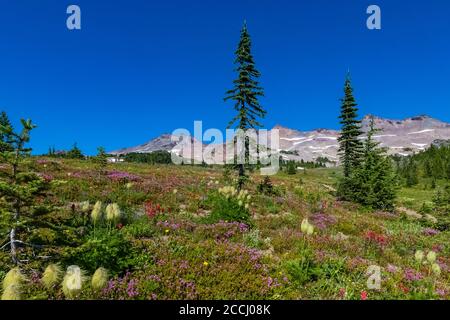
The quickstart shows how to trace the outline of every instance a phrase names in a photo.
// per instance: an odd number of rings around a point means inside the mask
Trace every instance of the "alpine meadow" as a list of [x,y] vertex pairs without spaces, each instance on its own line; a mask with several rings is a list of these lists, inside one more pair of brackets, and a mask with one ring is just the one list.
[[[395,5],[371,6],[376,16],[367,15],[365,6],[354,6],[361,20],[342,19],[343,27],[326,27],[305,33],[319,16],[317,4],[299,6],[314,16],[303,25],[290,19],[283,28],[274,22],[293,13],[274,5],[245,4],[238,16],[221,5],[193,4],[200,11],[190,19],[165,5],[133,0],[134,10],[124,4],[111,4],[112,17],[124,16],[120,30],[107,37],[105,27],[91,19],[102,10],[94,4],[80,5],[71,17],[82,11],[76,27],[69,29],[63,24],[51,43],[45,36],[42,45],[36,44],[36,61],[2,71],[8,82],[0,82],[0,163],[0,300],[448,300],[450,296],[450,125],[448,92],[450,64],[436,66],[448,81],[422,74],[429,71],[407,69],[413,65],[427,64],[429,51],[447,62],[450,49],[442,44],[444,55],[421,44],[420,54],[391,62],[379,61],[380,74],[365,67],[371,58],[357,52],[367,45],[356,41],[365,37],[387,45],[374,54],[395,59],[393,25],[387,13],[386,23],[377,21]],[[63,72],[52,69],[67,45],[85,62],[69,68],[73,83],[51,79]],[[236,133],[228,141],[222,131],[206,131],[200,135],[165,133],[204,117],[204,126],[213,124]],[[30,80],[39,88],[28,87],[27,72],[37,72],[41,59],[50,71]],[[23,34],[34,31],[18,27],[16,34],[3,37],[13,50]],[[406,85],[394,86],[386,72],[401,73]],[[136,146],[140,132],[140,128],[157,138]],[[86,50],[59,40],[66,36],[90,48]],[[67,85],[77,100],[69,106],[59,104],[71,95]],[[307,127],[313,117],[321,129],[292,129]],[[215,313],[212,308],[196,306],[202,315]],[[157,11],[146,21],[139,11]],[[323,41],[320,54],[310,45]],[[413,107],[413,99],[430,103]],[[143,39],[152,44],[141,48],[138,44]],[[217,104],[206,108],[211,95]],[[97,79],[96,73],[103,73],[106,83]],[[376,27],[366,27],[368,16]],[[42,14],[52,15],[46,4]],[[424,88],[422,78],[433,83]],[[141,91],[151,94],[141,101]]]

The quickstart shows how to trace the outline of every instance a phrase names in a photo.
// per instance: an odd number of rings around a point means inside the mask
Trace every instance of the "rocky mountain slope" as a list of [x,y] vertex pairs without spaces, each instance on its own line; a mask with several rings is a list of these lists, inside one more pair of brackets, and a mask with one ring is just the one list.
[[[381,131],[374,137],[380,142],[380,146],[387,148],[389,154],[407,155],[424,150],[437,140],[450,140],[450,124],[423,115],[400,120],[394,120],[374,117],[376,126]],[[333,162],[338,162],[338,142],[339,130],[320,129],[309,131],[300,131],[277,125],[272,129],[278,129],[280,139],[279,143],[282,156],[288,159],[311,161],[324,156]],[[191,149],[185,148],[189,139],[184,139],[184,144],[171,141],[171,134],[164,134],[144,144],[134,147],[114,151],[110,153],[119,155],[134,152],[147,153],[162,150],[173,152],[188,158],[193,158],[189,155],[194,153],[194,148],[198,151],[206,146],[191,138],[191,142],[196,142]],[[363,132],[367,132],[370,116],[365,116],[362,121]],[[216,148],[224,151],[224,146]],[[366,137],[362,134],[361,139]]]

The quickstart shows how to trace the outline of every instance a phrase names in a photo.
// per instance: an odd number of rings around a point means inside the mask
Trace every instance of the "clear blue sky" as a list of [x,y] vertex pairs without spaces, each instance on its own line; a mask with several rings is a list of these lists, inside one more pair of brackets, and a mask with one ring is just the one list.
[[[252,38],[254,54],[266,95],[262,102],[268,112],[264,124],[268,129],[277,124],[304,130],[320,127],[339,128],[337,118],[345,73],[350,67],[361,115],[369,113],[391,118],[401,118],[425,113],[450,123],[450,2],[446,0],[376,0],[372,1],[354,0],[220,0],[167,0],[161,1],[145,0],[57,0],[2,1],[0,11],[0,110],[6,110],[16,124],[20,117],[32,118],[39,127],[33,134],[32,143],[35,153],[46,152],[50,145],[62,150],[77,142],[84,152],[95,153],[96,147],[102,145],[108,150],[139,144],[161,134],[180,127],[193,130],[193,120],[204,120],[204,127],[224,128],[233,115],[232,104],[223,102],[224,92],[229,89],[234,78],[233,61],[242,21],[246,18]],[[66,27],[66,7],[77,3],[82,9],[82,31],[69,31]],[[382,31],[371,31],[366,28],[366,7],[375,3],[382,8]]]

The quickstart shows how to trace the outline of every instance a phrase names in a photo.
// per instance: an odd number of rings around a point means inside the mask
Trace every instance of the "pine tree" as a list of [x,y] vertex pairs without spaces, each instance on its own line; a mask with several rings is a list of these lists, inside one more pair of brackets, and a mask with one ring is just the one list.
[[30,139],[30,133],[36,126],[29,120],[23,120],[22,118],[21,123],[23,127],[22,131],[19,133],[14,132],[10,126],[0,126],[0,133],[10,136],[10,143],[13,148],[11,151],[4,151],[0,153],[1,162],[7,165],[10,170],[1,172],[0,175],[0,207],[2,215],[0,221],[3,227],[8,227],[9,240],[3,247],[10,246],[11,258],[15,264],[19,264],[18,251],[19,246],[34,246],[31,244],[25,243],[20,236],[22,232],[28,231],[37,225],[35,219],[39,219],[42,214],[46,213],[46,208],[38,204],[37,198],[43,195],[48,186],[48,182],[36,174],[25,170],[24,162],[31,151],[26,145]]
[[419,183],[418,176],[418,168],[416,163],[413,158],[408,158],[406,168],[405,167],[406,175],[406,185],[407,187],[411,187],[416,185]]
[[397,185],[396,178],[391,160],[385,156],[385,149],[380,148],[378,142],[374,140],[373,135],[380,130],[375,128],[373,117],[370,119],[369,130],[363,146],[364,148],[363,156],[361,165],[355,168],[347,181],[348,187],[346,195],[349,200],[365,205],[374,209],[391,210],[394,208],[394,203],[396,196]]
[[85,158],[82,152],[79,148],[77,144],[78,143],[74,143],[74,144],[71,150],[68,151],[66,157],[72,159],[83,159]]
[[359,165],[362,151],[362,144],[358,137],[362,134],[360,122],[357,118],[357,104],[353,95],[353,88],[352,88],[350,75],[348,74],[345,82],[344,91],[345,95],[343,99],[341,99],[342,104],[341,107],[341,114],[339,117],[341,120],[342,130],[338,140],[340,145],[339,152],[344,170],[344,176],[349,177],[353,169]]
[[108,164],[107,155],[104,147],[99,147],[97,148],[98,152],[94,159],[94,161],[97,165],[100,176],[106,172],[107,164]]
[[[11,137],[11,135],[7,133],[1,133],[0,131],[0,152],[7,151],[11,151],[12,147],[10,143]],[[0,126],[2,126],[6,128],[12,128],[12,126],[6,112],[2,111],[0,115]]]
[[287,162],[286,170],[287,174],[291,175],[295,175],[297,173],[296,162],[292,160]]
[[[238,73],[238,78],[233,81],[234,88],[226,92],[225,101],[232,100],[235,102],[234,108],[238,113],[229,123],[228,128],[234,125],[243,132],[249,129],[260,127],[259,118],[264,118],[266,113],[257,98],[264,95],[263,89],[259,85],[257,80],[260,76],[260,72],[255,67],[255,63],[251,51],[251,40],[245,21],[241,31],[239,44],[235,54],[236,56],[235,63],[238,67],[234,70]],[[245,163],[239,163],[237,166],[239,176],[238,187],[240,189],[246,180],[245,167]],[[249,156],[248,151],[248,141],[246,140],[244,144],[245,160],[246,164]]]

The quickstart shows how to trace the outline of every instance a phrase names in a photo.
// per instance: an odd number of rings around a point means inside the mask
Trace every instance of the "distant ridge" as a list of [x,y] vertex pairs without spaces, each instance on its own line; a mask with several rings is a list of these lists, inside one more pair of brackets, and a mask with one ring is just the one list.
[[[362,130],[367,133],[370,117],[374,117],[376,127],[383,130],[374,137],[380,142],[380,146],[385,147],[389,154],[396,154],[405,156],[425,150],[432,144],[438,141],[443,141],[450,140],[450,124],[433,118],[427,115],[420,115],[411,117],[401,120],[383,118],[373,115],[366,115],[362,120]],[[320,157],[327,157],[330,161],[338,163],[338,141],[339,131],[321,128],[308,131],[302,131],[285,127],[277,123],[273,128],[279,130],[280,144],[280,151],[288,152],[290,154],[282,154],[284,158],[295,160],[313,161]],[[176,142],[172,141],[171,134],[164,134],[156,138],[138,146],[111,151],[110,153],[120,155],[134,152],[141,153],[148,153],[162,150],[180,153],[182,149]],[[197,141],[195,148],[201,148],[205,147]],[[191,142],[196,141],[191,137]]]

